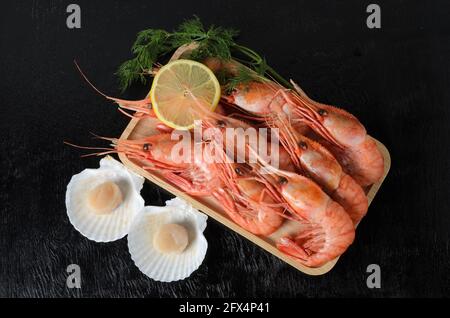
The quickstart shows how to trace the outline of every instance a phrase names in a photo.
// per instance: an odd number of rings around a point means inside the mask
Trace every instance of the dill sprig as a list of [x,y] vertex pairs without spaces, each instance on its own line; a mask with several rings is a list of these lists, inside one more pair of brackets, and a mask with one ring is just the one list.
[[[218,77],[222,77],[221,83],[226,85],[227,89],[231,89],[239,83],[248,82],[255,79],[255,74],[262,77],[268,76],[274,79],[283,85],[290,87],[291,84],[282,77],[270,67],[267,64],[264,58],[250,48],[238,44],[234,41],[239,32],[235,29],[212,26],[205,28],[199,18],[194,15],[194,18],[184,21],[177,29],[172,32],[159,29],[149,29],[139,32],[131,50],[135,57],[124,62],[119,68],[116,73],[119,79],[121,89],[125,90],[134,83],[138,81],[144,85],[152,74],[152,67],[163,57],[174,51],[179,47],[185,44],[196,42],[198,47],[191,52],[189,58],[200,61],[208,57],[215,57],[226,60],[235,58],[248,67],[240,69],[237,75],[231,77],[224,74],[218,74]],[[244,59],[233,56],[236,54],[244,57]]]
[[236,30],[231,28],[227,29],[221,27],[217,27],[213,25],[206,30],[199,18],[195,16],[193,19],[183,22],[176,31],[172,33],[172,37],[171,42],[175,48],[188,43],[195,42],[198,44],[198,48],[193,51],[190,57],[191,59],[200,60],[212,56],[224,59],[231,59],[231,53],[230,49],[235,45],[234,38],[240,33]]
[[120,86],[123,91],[130,86],[134,82],[139,80],[143,84],[145,84],[149,75],[151,75],[151,69],[161,55],[171,51],[173,47],[169,47],[167,40],[170,34],[163,30],[148,29],[138,33],[136,40],[132,47],[131,51],[136,57],[127,61],[126,61],[121,65],[116,73],[119,79]]
[[241,64],[233,75],[229,75],[223,79],[219,79],[219,81],[224,87],[225,93],[231,93],[238,86],[242,85],[244,86],[254,81],[262,81],[265,79],[263,75],[265,73],[260,73],[256,70],[253,70]]

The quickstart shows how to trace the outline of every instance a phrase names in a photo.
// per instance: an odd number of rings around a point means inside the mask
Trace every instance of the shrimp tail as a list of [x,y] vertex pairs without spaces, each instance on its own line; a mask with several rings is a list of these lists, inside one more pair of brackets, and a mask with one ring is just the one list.
[[288,237],[282,237],[281,239],[277,241],[276,245],[279,250],[284,253],[302,261],[306,261],[307,260],[309,256],[303,248],[297,244],[295,242],[292,238]]

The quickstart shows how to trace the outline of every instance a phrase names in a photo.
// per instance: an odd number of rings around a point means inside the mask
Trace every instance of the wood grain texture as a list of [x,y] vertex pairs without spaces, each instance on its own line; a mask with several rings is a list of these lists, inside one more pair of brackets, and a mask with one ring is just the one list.
[[[82,29],[67,30],[65,7],[73,1],[46,1],[2,2],[0,25],[0,163],[0,296],[37,297],[221,297],[245,296],[264,297],[338,297],[342,296],[375,297],[450,296],[450,137],[450,45],[449,4],[445,1],[376,1],[382,7],[382,27],[379,31],[366,29],[366,3],[359,1],[225,1],[212,0],[203,2],[157,1],[76,1],[82,8]],[[75,57],[92,81],[108,94],[135,99],[145,96],[149,89],[138,85],[121,95],[114,74],[119,63],[130,57],[130,47],[137,32],[147,27],[174,28],[179,22],[197,13],[207,23],[241,28],[241,42],[261,52],[280,73],[294,78],[315,100],[345,107],[362,121],[370,134],[385,144],[393,157],[391,171],[357,231],[357,239],[330,273],[314,277],[303,274],[216,222],[209,220],[205,235],[209,243],[208,253],[202,266],[187,280],[171,284],[157,283],[141,274],[133,264],[127,250],[126,238],[106,245],[90,242],[75,231],[68,221],[64,203],[65,189],[72,175],[86,168],[98,166],[98,158],[80,158],[81,151],[63,145],[64,139],[81,145],[106,146],[103,142],[91,139],[90,132],[113,137],[119,137],[129,121],[113,105],[91,90],[76,72],[72,62]],[[66,289],[66,266],[72,263],[80,264],[82,272],[82,290]],[[148,204],[161,205],[172,195],[147,183],[142,194]],[[381,265],[382,289],[366,288],[367,266],[373,263]]]

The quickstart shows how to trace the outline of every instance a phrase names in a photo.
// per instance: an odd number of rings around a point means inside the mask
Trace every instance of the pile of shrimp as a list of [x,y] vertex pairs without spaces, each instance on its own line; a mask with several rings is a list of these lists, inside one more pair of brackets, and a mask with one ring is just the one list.
[[[307,267],[319,267],[344,253],[354,240],[356,226],[367,213],[368,201],[364,189],[381,179],[384,171],[383,158],[374,141],[356,117],[340,108],[319,103],[309,98],[297,84],[292,82],[294,89],[288,89],[271,80],[263,79],[239,85],[231,91],[223,91],[218,111],[202,111],[202,129],[215,128],[215,134],[223,133],[226,128],[266,127],[277,131],[277,140],[266,143],[278,142],[279,164],[276,168],[256,154],[247,143],[243,149],[233,149],[245,159],[240,163],[224,160],[219,163],[202,161],[197,158],[184,162],[172,158],[172,150],[179,141],[171,139],[172,129],[161,123],[156,126],[161,133],[136,140],[110,139],[115,151],[143,163],[143,168],[158,172],[171,183],[189,195],[199,197],[214,196],[232,221],[255,235],[268,236],[277,231],[287,219],[303,224],[298,232],[283,236],[276,243],[278,249]],[[106,98],[118,104],[121,111],[133,117],[155,117],[149,98],[135,101],[125,100],[107,96],[95,88],[80,70],[81,74],[92,87]],[[225,70],[232,73],[236,65],[209,57],[204,63],[214,72]],[[213,146],[216,153],[226,159],[228,154],[225,150],[225,138],[222,143],[211,141],[217,139],[206,136],[201,148]],[[248,160],[250,154],[256,155],[256,162]]]

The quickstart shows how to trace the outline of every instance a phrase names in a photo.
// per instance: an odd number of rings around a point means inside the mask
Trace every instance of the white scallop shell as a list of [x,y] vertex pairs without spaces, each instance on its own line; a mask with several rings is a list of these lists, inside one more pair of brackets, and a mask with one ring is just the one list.
[[[147,276],[157,281],[168,282],[180,280],[190,276],[202,263],[206,254],[208,244],[202,232],[206,227],[207,216],[201,213],[182,200],[177,198],[167,202],[168,205],[164,207],[145,207],[135,220],[128,236],[128,244],[129,252],[136,266]],[[168,223],[174,223],[182,225],[188,230],[189,239],[189,243],[186,249],[180,254],[164,254],[155,249],[153,242],[153,235],[156,233],[160,226]]]
[[[141,211],[144,206],[144,201],[140,194],[143,185],[144,179],[125,168],[122,164],[111,157],[108,156],[100,160],[100,167],[97,169],[86,169],[72,177],[67,187],[66,196],[66,203],[67,213],[70,221],[77,231],[89,239],[99,242],[110,242],[121,238],[127,235],[135,217]],[[107,181],[115,182],[119,187],[123,196],[123,201],[115,210],[108,214],[97,214],[88,206],[86,197],[90,190]]]

